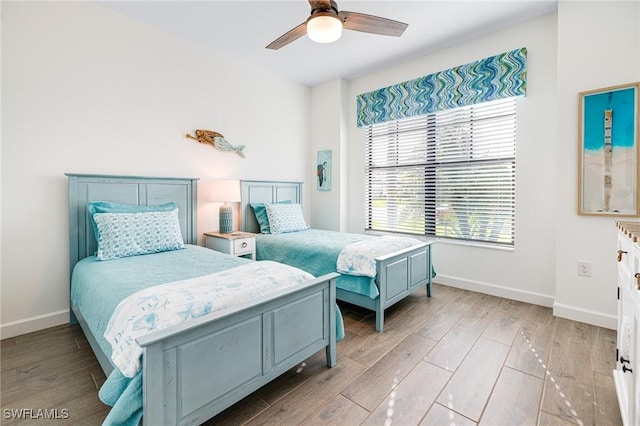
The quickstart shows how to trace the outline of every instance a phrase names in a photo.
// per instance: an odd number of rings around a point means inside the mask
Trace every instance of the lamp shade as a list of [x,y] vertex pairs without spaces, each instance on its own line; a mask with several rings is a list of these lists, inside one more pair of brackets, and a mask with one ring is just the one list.
[[342,34],[343,25],[341,19],[334,14],[327,12],[317,12],[308,18],[306,25],[307,33],[308,37],[312,40],[319,43],[330,43],[339,39]]
[[211,197],[211,201],[218,202],[237,202],[241,201],[240,184],[238,180],[220,179],[222,180],[214,180],[213,185]]
[[231,207],[226,205],[227,202],[241,202],[240,185],[238,180],[216,180],[213,182],[212,201],[225,203],[219,208],[219,233],[231,233],[233,230],[233,211]]

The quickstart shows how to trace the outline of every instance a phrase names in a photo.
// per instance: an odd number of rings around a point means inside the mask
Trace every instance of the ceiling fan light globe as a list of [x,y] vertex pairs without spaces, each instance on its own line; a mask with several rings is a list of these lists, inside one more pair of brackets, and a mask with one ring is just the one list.
[[317,12],[308,19],[306,24],[307,34],[310,39],[319,43],[330,43],[336,41],[341,37],[343,26],[342,21],[334,14],[326,12]]

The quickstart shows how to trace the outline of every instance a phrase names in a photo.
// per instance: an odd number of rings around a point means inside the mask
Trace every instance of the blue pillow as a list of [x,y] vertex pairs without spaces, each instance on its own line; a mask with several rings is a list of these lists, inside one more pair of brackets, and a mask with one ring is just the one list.
[[[254,211],[257,220],[260,227],[260,232],[264,234],[270,234],[270,226],[268,217],[265,206],[265,203],[250,203],[250,204]],[[275,204],[291,204],[291,200],[283,200]]]
[[138,205],[121,204],[104,201],[94,201],[88,203],[88,210],[89,218],[93,228],[95,237],[97,242],[99,236],[97,227],[94,216],[97,213],[133,213],[144,212],[167,211],[171,211],[178,208],[174,202],[158,205],[148,205],[144,206]]
[[141,212],[129,213],[96,213],[94,218],[98,229],[98,248],[96,256],[97,260],[108,260],[132,256],[182,249],[184,244],[178,218],[178,208],[171,211]]

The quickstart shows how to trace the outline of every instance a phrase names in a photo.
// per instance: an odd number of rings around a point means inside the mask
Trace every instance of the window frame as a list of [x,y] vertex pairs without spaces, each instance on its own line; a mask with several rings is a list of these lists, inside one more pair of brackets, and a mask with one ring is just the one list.
[[[517,114],[516,96],[504,99],[413,117],[365,126],[365,232],[401,233],[448,240],[511,248],[515,247],[516,205],[516,136]],[[401,206],[399,198],[386,207],[379,209],[378,215],[374,210],[374,204],[383,197],[375,193],[384,193],[375,185],[384,186],[384,178],[373,176],[386,170],[398,173],[411,167],[421,169],[423,186],[420,203],[423,211],[421,231],[390,225],[390,209]],[[480,190],[468,189],[462,195],[467,204],[461,209],[448,208],[455,214],[456,221],[465,218],[466,222],[458,235],[439,229],[439,196],[447,181],[437,175],[443,171],[459,173],[461,169],[466,174],[454,176],[479,176],[488,177],[484,183],[479,184]],[[417,153],[422,147],[425,156],[422,162],[408,162],[403,165],[402,150],[415,144]],[[456,154],[450,152],[439,159],[438,151],[449,142],[454,148],[461,143],[469,146]],[[385,226],[375,225],[375,219],[380,216],[380,212],[386,215]],[[395,183],[393,196],[399,196],[403,189],[400,183]],[[410,132],[423,133],[422,140],[415,141],[416,136],[407,136]],[[449,138],[440,134],[448,130],[455,135]],[[459,183],[452,188],[463,190],[465,183]],[[484,195],[488,203],[488,208],[481,205]],[[388,154],[380,155],[385,148],[385,138]],[[493,191],[492,183],[497,183],[497,190]],[[437,122],[443,117],[447,123]],[[384,166],[376,162],[388,162]],[[403,125],[407,125],[407,130],[402,130]],[[460,136],[455,136],[456,131],[460,131]],[[475,220],[475,231],[471,224]],[[411,189],[419,188],[417,183]],[[483,166],[487,172],[477,166]]]

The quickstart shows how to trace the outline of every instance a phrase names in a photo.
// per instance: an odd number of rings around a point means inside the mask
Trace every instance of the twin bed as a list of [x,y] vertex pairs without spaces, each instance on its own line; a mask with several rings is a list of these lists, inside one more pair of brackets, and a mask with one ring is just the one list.
[[[298,229],[293,232],[265,234],[265,214],[258,209],[265,205],[280,203],[301,204],[302,184],[298,182],[256,181],[241,181],[241,230],[258,234],[256,238],[256,256],[258,260],[271,260],[297,267],[317,276],[338,271],[342,272],[337,279],[337,299],[374,311],[376,316],[376,330],[382,332],[384,327],[384,311],[410,294],[416,289],[425,286],[428,298],[431,294],[432,279],[435,274],[432,266],[431,251],[432,241],[422,241],[408,238],[401,241],[392,237],[383,240],[377,236],[308,229],[299,225],[287,230]],[[354,275],[349,268],[339,269],[342,251],[351,244],[371,244],[384,241],[383,254],[375,257],[375,265],[371,265],[372,273],[366,274],[358,272]],[[286,206],[288,215],[294,211]],[[399,243],[397,250],[392,248]]]
[[[71,323],[78,321],[108,379],[99,392],[102,400],[114,406],[104,423],[137,424],[140,420],[147,425],[200,424],[298,364],[319,350],[325,348],[328,367],[336,365],[336,341],[341,322],[335,303],[337,274],[330,274],[285,286],[265,268],[271,262],[255,262],[219,253],[197,246],[196,213],[197,179],[132,177],[68,174],[69,192],[69,229],[71,285]],[[124,338],[117,328],[111,337],[115,342],[131,344],[141,351],[140,368],[125,374],[111,362],[111,346],[104,335],[113,325],[111,313],[120,309],[122,300],[139,294],[150,286],[168,287],[189,284],[188,292],[200,288],[199,281],[204,277],[226,275],[237,278],[243,270],[253,283],[255,277],[260,277],[266,287],[274,285],[274,289],[209,312],[210,304],[195,305],[174,314],[191,318],[188,322],[173,323],[165,328],[158,327],[154,309],[163,304],[158,293],[136,299],[136,307],[142,314],[134,324],[133,329],[147,329],[143,335]],[[184,248],[151,254],[128,256],[105,261],[97,260],[97,244],[87,205],[94,200],[144,207],[175,203]],[[233,292],[239,291],[235,281],[226,285]],[[106,214],[103,218],[126,217]],[[291,267],[297,279],[303,278]],[[195,293],[184,293],[188,299]]]

